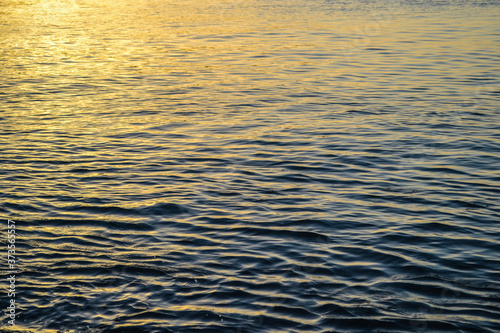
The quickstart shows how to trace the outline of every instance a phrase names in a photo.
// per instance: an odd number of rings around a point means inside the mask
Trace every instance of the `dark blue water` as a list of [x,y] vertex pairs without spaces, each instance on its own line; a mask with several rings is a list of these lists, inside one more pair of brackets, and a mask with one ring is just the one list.
[[[334,1],[318,0],[182,1],[6,0],[0,3],[0,199],[3,294],[1,332],[238,332],[500,332],[500,194],[500,48],[499,3],[495,1]],[[16,221],[16,326],[10,326],[6,310],[12,297],[8,297],[8,219]]]

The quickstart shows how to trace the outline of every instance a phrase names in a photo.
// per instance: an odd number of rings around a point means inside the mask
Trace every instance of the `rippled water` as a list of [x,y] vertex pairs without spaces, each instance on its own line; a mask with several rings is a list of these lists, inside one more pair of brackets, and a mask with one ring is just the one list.
[[[500,191],[500,48],[499,3],[495,1],[458,1],[198,0],[172,1],[148,0],[5,0],[0,3],[0,174],[2,230],[2,280],[7,279],[7,218],[17,221],[17,320],[13,331],[169,332],[500,332],[500,234],[498,202]],[[1,297],[4,313],[10,299]],[[7,317],[3,312],[2,323],[7,330]]]

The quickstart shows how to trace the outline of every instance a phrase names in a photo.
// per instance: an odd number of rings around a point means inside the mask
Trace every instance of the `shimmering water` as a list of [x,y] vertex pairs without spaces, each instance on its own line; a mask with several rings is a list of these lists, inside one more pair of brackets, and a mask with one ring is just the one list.
[[[4,0],[0,2],[0,213],[2,220],[2,280],[7,278],[7,218],[17,221],[16,331],[160,332],[500,332],[500,234],[498,202],[500,191],[500,25],[500,4],[496,1],[444,1],[214,0]],[[10,299],[4,294],[1,302],[4,313]],[[7,329],[7,316],[2,312],[2,325]]]

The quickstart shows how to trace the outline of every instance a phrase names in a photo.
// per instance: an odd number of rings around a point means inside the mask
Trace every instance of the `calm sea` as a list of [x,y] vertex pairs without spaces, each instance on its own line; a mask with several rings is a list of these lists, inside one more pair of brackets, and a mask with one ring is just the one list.
[[[0,204],[1,332],[169,332],[173,333],[452,332],[500,332],[500,2],[493,0],[103,0],[0,0]],[[15,221],[15,259],[8,265],[8,219]],[[9,276],[15,275],[15,295],[8,296]],[[15,302],[15,326],[11,327],[8,305]]]

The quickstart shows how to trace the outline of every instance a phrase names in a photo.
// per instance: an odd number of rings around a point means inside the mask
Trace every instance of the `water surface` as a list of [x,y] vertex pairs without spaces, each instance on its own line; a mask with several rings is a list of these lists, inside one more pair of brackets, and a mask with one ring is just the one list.
[[[5,0],[0,5],[0,210],[5,226],[8,218],[17,221],[18,286],[16,330],[108,332],[497,332],[500,325],[500,235],[498,201],[500,190],[500,136],[499,101],[500,7],[496,1],[365,1],[289,0],[211,1]],[[0,239],[6,253],[7,232]]]

